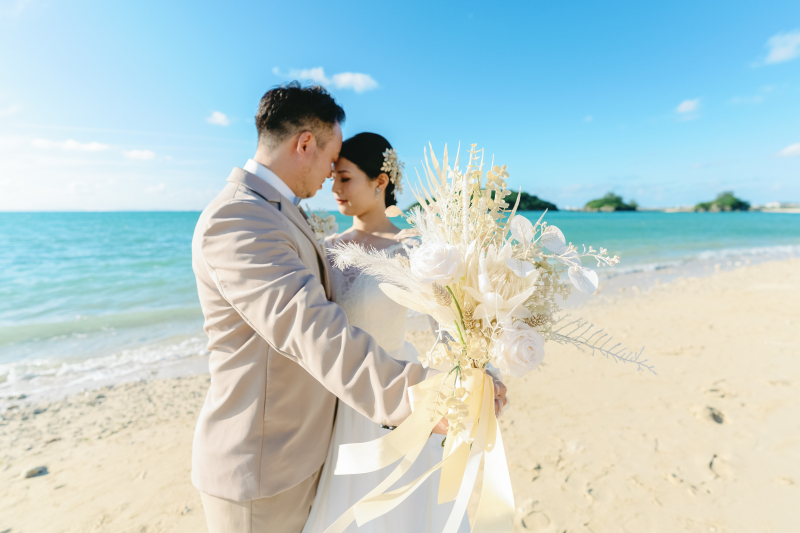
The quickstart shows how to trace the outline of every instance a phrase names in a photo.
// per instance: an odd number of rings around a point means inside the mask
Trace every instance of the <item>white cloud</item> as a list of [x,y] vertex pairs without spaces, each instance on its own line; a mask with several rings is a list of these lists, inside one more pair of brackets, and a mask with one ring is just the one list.
[[377,88],[378,84],[369,74],[346,72],[344,73],[335,74],[332,78],[333,84],[338,88],[352,88],[356,93],[360,93]]
[[691,100],[686,100],[682,102],[677,106],[676,111],[682,114],[688,113],[696,111],[699,107],[699,99],[695,99]]
[[206,122],[213,125],[226,126],[230,125],[230,120],[224,113],[217,111],[213,111],[210,116],[206,120]]
[[778,155],[782,157],[795,157],[800,156],[800,143],[796,143],[788,146],[781,150]]
[[47,149],[56,147],[58,143],[56,142],[44,139],[37,139],[32,139],[32,146],[43,149]]
[[97,142],[81,143],[71,139],[64,141],[55,141],[39,138],[32,140],[32,144],[35,148],[46,149],[52,149],[56,148],[67,151],[95,152],[107,150],[109,146],[105,144]]
[[165,191],[167,186],[163,183],[159,183],[159,184],[145,188],[145,192],[148,194],[153,194]]
[[5,15],[14,17],[18,16],[25,10],[27,6],[35,2],[32,0],[12,0],[0,2],[0,15]]
[[377,81],[368,74],[362,73],[347,72],[335,74],[329,78],[325,74],[323,67],[318,67],[307,69],[290,69],[288,73],[282,73],[278,67],[273,67],[273,73],[277,76],[305,81],[312,81],[324,85],[332,85],[340,89],[351,89],[358,93],[361,93],[378,87]]
[[750,104],[759,104],[763,102],[765,98],[761,95],[755,95],[753,96],[739,97],[735,97],[730,100],[731,104],[739,105]]
[[584,117],[584,121],[587,122],[591,122],[593,121],[593,117],[592,115],[588,115]]
[[151,160],[155,159],[156,155],[155,153],[149,150],[132,150],[128,151],[124,151],[124,155],[129,159],[142,160]]
[[23,108],[19,105],[12,105],[9,107],[4,109],[0,109],[0,117],[4,117],[13,115],[20,111]]
[[[202,147],[195,146],[175,163],[169,163],[158,148],[145,143],[117,146],[111,142],[108,150],[101,152],[64,151],[56,147],[45,150],[32,146],[32,139],[39,137],[60,141],[78,134],[59,136],[42,133],[30,135],[18,134],[12,135],[0,130],[0,211],[97,210],[200,210],[218,194],[220,185],[217,173],[207,168],[213,157]],[[157,154],[153,161],[137,161],[126,159],[122,149],[149,148]],[[166,186],[163,191],[147,194],[144,188],[157,187],[162,183]],[[87,141],[93,138],[80,136],[76,140]],[[94,140],[105,139],[98,136]]]
[[273,73],[279,76],[301,80],[307,80],[326,85],[331,83],[330,81],[325,75],[323,67],[318,67],[307,69],[290,69],[289,74],[282,74],[277,67],[273,67]]
[[756,105],[766,101],[768,94],[772,93],[776,89],[776,85],[768,85],[760,87],[756,94],[749,96],[737,96],[730,99],[729,103],[736,105]]
[[769,39],[766,46],[770,49],[764,61],[765,64],[774,64],[792,60],[800,56],[800,30],[796,30],[791,32],[777,34]]

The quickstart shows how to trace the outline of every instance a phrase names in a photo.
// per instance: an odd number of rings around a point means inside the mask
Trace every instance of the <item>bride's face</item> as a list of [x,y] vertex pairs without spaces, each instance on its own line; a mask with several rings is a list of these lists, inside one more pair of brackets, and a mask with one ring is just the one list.
[[332,190],[336,199],[340,213],[349,216],[360,216],[379,206],[379,203],[383,202],[383,193],[376,195],[376,191],[382,180],[378,179],[372,180],[356,165],[347,159],[340,157],[335,165],[334,182]]

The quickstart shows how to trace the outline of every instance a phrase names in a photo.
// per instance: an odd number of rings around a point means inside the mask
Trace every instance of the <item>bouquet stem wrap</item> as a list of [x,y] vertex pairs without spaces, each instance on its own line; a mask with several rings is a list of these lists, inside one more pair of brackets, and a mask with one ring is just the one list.
[[[514,500],[501,436],[494,410],[494,386],[492,378],[481,369],[477,369],[463,383],[469,393],[470,418],[465,421],[466,430],[447,438],[441,461],[415,480],[399,488],[388,491],[409,469],[421,452],[441,416],[431,416],[440,402],[440,389],[453,386],[457,377],[454,373],[438,375],[408,389],[413,412],[400,426],[385,436],[369,442],[341,445],[335,475],[357,474],[379,470],[401,460],[393,472],[379,485],[349,509],[327,529],[325,533],[342,533],[353,520],[360,526],[394,509],[435,472],[441,469],[439,489],[439,503],[456,500],[443,533],[455,533],[460,525],[473,491],[480,495],[472,529],[474,533],[511,531],[514,517]],[[476,481],[482,468],[483,472],[482,486],[476,486]]]

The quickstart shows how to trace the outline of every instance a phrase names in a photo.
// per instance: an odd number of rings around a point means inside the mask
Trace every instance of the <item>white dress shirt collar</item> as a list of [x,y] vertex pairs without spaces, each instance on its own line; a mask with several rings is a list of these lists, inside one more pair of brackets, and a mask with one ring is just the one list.
[[297,197],[294,193],[284,181],[268,168],[252,159],[248,159],[244,167],[244,170],[256,175],[278,191],[296,206],[300,203],[301,198]]

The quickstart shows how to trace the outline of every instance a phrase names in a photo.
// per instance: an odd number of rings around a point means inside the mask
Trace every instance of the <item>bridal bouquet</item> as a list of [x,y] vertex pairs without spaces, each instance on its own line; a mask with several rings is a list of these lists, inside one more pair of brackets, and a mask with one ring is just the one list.
[[[339,267],[356,266],[381,280],[382,291],[401,305],[433,317],[448,336],[420,358],[422,363],[443,372],[408,390],[414,411],[395,431],[374,442],[341,446],[337,475],[373,471],[404,458],[388,479],[363,499],[327,530],[334,533],[355,519],[359,525],[394,508],[436,469],[441,469],[439,503],[456,500],[444,533],[457,530],[474,489],[481,494],[472,531],[511,531],[515,508],[499,427],[495,418],[493,380],[484,372],[489,364],[506,374],[519,377],[538,367],[544,358],[546,340],[571,344],[653,371],[639,353],[628,351],[586,322],[560,320],[557,296],[568,298],[571,287],[562,281],[564,271],[575,289],[594,294],[598,284],[597,272],[583,265],[589,259],[599,267],[615,265],[620,260],[603,249],[578,247],[568,242],[558,228],[539,219],[535,224],[516,214],[519,198],[513,208],[506,202],[508,167],[492,165],[484,174],[483,151],[472,145],[466,170],[459,169],[458,156],[449,168],[446,146],[441,166],[431,150],[431,163],[425,153],[424,178],[414,193],[419,203],[406,218],[414,229],[405,231],[419,237],[420,246],[410,249],[407,258],[348,244],[330,250]],[[386,492],[415,459],[436,423],[444,416],[449,422],[442,462],[419,479],[392,492]],[[484,471],[482,487],[474,487],[481,464]],[[388,216],[405,216],[397,207],[387,209]]]

